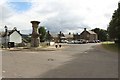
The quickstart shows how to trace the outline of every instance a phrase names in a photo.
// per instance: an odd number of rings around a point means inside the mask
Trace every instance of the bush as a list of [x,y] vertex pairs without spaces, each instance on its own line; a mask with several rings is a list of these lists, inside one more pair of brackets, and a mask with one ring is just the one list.
[[20,43],[16,44],[16,47],[25,47],[27,45],[24,43]]

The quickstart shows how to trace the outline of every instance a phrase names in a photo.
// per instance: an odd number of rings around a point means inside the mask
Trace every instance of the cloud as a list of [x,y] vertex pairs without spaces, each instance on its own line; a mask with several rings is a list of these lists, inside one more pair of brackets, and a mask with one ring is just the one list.
[[[18,0],[11,0],[11,2],[15,2],[23,3],[25,2],[30,3],[30,8],[28,4],[28,6],[26,6],[30,9],[27,9],[21,12],[17,11],[21,9],[14,10],[16,9],[12,7],[13,6],[17,6],[19,7],[23,4],[18,5],[12,4],[12,6],[9,3],[8,1],[2,2],[2,4],[0,6],[2,6],[1,9],[0,13],[2,13],[2,17],[0,17],[0,26],[2,26],[6,25],[11,28],[16,27],[21,30],[27,30],[32,29],[30,21],[35,20],[37,20],[41,22],[40,26],[41,25],[48,27],[46,28],[52,32],[59,32],[60,30],[64,32],[75,32],[73,33],[80,32],[85,27],[89,29],[91,29],[97,27],[101,28],[106,29],[108,24],[115,9],[117,9],[118,5],[117,5],[119,0],[60,0],[62,1],[56,0]],[[22,8],[21,10],[23,10]]]

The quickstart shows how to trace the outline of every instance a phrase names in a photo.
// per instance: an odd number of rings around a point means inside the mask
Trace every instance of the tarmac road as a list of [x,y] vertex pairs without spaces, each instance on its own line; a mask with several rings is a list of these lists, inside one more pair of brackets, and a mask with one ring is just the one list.
[[118,78],[118,54],[116,53],[111,52],[107,51],[102,48],[101,47],[99,43],[90,43],[88,44],[64,44],[65,48],[56,50],[54,51],[3,51],[2,54],[2,76],[6,78]]

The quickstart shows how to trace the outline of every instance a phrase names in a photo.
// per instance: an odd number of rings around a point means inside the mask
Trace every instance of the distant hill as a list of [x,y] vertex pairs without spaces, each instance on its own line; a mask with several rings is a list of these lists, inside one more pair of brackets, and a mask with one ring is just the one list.
[[21,30],[19,31],[23,34],[31,34],[32,32],[32,30],[28,29],[30,30]]

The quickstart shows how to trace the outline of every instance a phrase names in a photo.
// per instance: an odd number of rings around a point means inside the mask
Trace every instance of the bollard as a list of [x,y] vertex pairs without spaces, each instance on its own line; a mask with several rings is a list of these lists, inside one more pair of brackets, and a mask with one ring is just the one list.
[[3,49],[4,47],[2,44],[1,48]]
[[58,46],[59,45],[55,45],[56,49]]
[[58,46],[61,48],[61,45]]
[[12,44],[8,43],[8,47],[10,50],[11,46],[11,45]]

